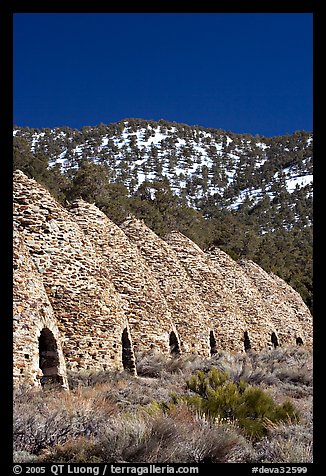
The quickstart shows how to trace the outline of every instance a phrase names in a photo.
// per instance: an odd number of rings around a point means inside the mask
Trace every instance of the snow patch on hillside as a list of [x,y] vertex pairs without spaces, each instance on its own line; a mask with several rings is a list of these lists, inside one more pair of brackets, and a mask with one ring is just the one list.
[[[127,162],[128,172],[126,184],[136,177],[136,187],[141,185],[144,181],[156,181],[167,177],[174,192],[181,195],[185,189],[193,198],[200,198],[206,194],[222,196],[231,189],[231,198],[226,200],[227,206],[232,209],[237,209],[248,197],[256,204],[263,196],[261,187],[242,187],[246,182],[240,181],[244,163],[247,167],[249,156],[253,174],[259,175],[264,172],[263,164],[272,159],[269,155],[270,145],[261,138],[244,138],[232,139],[228,133],[220,132],[214,134],[207,130],[187,129],[183,130],[173,126],[147,124],[136,127],[124,120],[124,126],[119,134],[105,133],[93,139],[91,134],[84,140],[79,132],[70,135],[63,131],[54,129],[50,131],[51,140],[55,141],[56,146],[49,156],[50,167],[59,164],[63,171],[69,167],[77,168],[79,159],[84,155],[95,164],[104,159],[118,178],[121,161]],[[283,176],[288,193],[293,193],[296,187],[302,188],[313,183],[311,158],[305,158],[302,162],[275,173],[266,185],[267,195],[273,198],[273,194],[270,190],[271,184],[280,182]],[[31,130],[30,136],[31,149],[34,153],[40,145],[47,151],[47,137],[44,141],[45,132]],[[306,140],[307,147],[312,144],[312,137]],[[13,136],[19,135],[20,129],[14,129]],[[240,182],[242,188],[236,193],[232,189],[238,190]],[[310,188],[306,193],[311,196]],[[73,140],[75,145],[71,148]]]

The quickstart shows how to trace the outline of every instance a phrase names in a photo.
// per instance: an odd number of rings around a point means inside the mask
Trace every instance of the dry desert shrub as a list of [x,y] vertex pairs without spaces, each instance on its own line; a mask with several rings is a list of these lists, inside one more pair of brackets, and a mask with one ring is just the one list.
[[85,397],[79,392],[74,393],[45,391],[36,393],[27,391],[25,394],[21,392],[14,396],[13,433],[15,451],[26,451],[32,454],[37,454],[44,449],[82,435],[88,436],[97,434],[102,421],[117,412],[115,405],[94,395],[90,398]]
[[260,462],[272,463],[276,462],[283,463],[313,463],[313,440],[312,429],[310,426],[283,424],[276,426],[272,424],[269,425],[269,433],[267,437],[259,442],[256,446],[257,455]]
[[[152,352],[137,355],[138,378],[127,372],[85,372],[71,373],[69,377],[70,392],[51,390],[35,391],[22,386],[14,390],[14,449],[17,462],[47,461],[52,462],[194,462],[309,462],[312,458],[312,353],[303,348],[277,348],[266,352],[230,353],[222,351],[210,358],[188,355],[173,358]],[[267,391],[279,405],[290,398],[300,413],[300,424],[281,423],[268,429],[268,434],[255,444],[234,422],[208,419],[193,408],[186,408],[180,403],[169,413],[162,411],[162,403],[171,401],[171,395],[186,396],[190,394],[185,382],[200,369],[206,376],[214,367],[229,375],[229,380],[236,384],[243,381]]]
[[26,451],[14,451],[13,454],[13,462],[16,463],[34,463],[38,462],[38,456],[37,456]]
[[244,454],[248,452],[248,443],[239,432],[235,429],[226,425],[215,425],[203,418],[198,417],[192,412],[181,407],[176,409],[174,413],[157,415],[150,421],[149,432],[146,439],[130,456],[131,461],[154,463],[201,463],[208,462],[213,463],[226,462],[228,458],[234,449],[242,447]]
[[233,381],[238,382],[244,380],[253,385],[263,383],[270,385],[292,384],[299,386],[312,387],[312,352],[306,348],[295,346],[296,347],[277,348],[260,352],[236,353],[221,351],[210,358],[206,358],[193,355],[182,355],[177,358],[173,358],[157,353],[140,353],[136,355],[138,376],[144,376],[158,378],[164,374],[167,379],[169,374],[179,374],[185,376],[200,370],[207,372],[213,367],[227,373]]
[[210,367],[209,359],[193,354],[189,354],[171,357],[157,352],[151,352],[147,353],[143,352],[138,352],[136,355],[136,363],[138,375],[144,377],[149,377],[158,378],[163,375],[167,376],[169,374],[187,374],[194,371]]
[[169,378],[165,378],[164,373],[157,379],[146,377],[134,377],[130,375],[121,374],[119,375],[118,371],[116,375],[111,375],[109,380],[104,383],[97,383],[89,387],[79,387],[75,390],[87,398],[97,398],[112,402],[121,410],[132,410],[150,403],[154,400],[161,401],[167,400],[172,392],[181,391],[184,387],[184,381],[178,377],[168,374]]
[[241,460],[250,459],[253,450],[249,442],[234,428],[225,424],[215,425],[184,407],[180,407],[174,414],[166,415],[157,410],[152,414],[142,411],[135,414],[124,414],[119,418],[115,417],[109,421],[104,422],[97,437],[87,438],[83,436],[71,441],[55,446],[50,453],[43,456],[43,462],[110,462],[157,463],[191,463],[210,462],[214,463],[232,461],[237,458]]

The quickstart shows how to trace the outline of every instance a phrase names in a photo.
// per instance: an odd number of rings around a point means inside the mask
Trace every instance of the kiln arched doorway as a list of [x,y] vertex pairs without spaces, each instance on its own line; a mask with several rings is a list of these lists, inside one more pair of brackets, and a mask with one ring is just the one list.
[[136,374],[135,356],[134,355],[131,339],[128,331],[127,327],[123,330],[121,342],[122,342],[122,362],[124,370],[126,370],[134,374]]
[[271,341],[274,348],[278,347],[278,345],[279,345],[277,336],[275,332],[272,332],[271,337]]
[[171,355],[177,356],[181,354],[180,345],[178,338],[174,331],[171,331],[169,338],[169,343],[170,351]]
[[47,328],[43,328],[40,334],[39,339],[39,366],[42,371],[41,384],[43,386],[46,384],[62,384],[63,380],[59,373],[59,359],[57,343],[55,338],[51,330]]
[[296,345],[300,345],[299,346],[303,345],[303,341],[301,337],[299,336],[297,337],[296,338]]
[[217,353],[217,344],[214,333],[211,329],[210,334],[210,355],[212,356]]
[[251,344],[249,336],[247,331],[245,331],[244,334],[244,338],[243,340],[244,344],[244,348],[245,352],[249,351],[251,348]]

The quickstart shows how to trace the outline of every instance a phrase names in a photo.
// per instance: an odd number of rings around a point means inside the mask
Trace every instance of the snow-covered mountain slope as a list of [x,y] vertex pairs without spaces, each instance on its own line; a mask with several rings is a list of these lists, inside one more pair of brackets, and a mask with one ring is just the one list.
[[[155,194],[156,189],[150,187],[150,183],[167,179],[174,193],[187,198],[188,204],[193,207],[203,209],[207,204],[236,210],[244,206],[255,207],[265,200],[276,204],[285,199],[288,207],[294,209],[299,198],[309,202],[308,209],[312,207],[312,146],[313,138],[311,133],[297,132],[291,135],[270,138],[240,134],[219,130],[168,122],[163,120],[156,122],[139,119],[129,119],[108,125],[101,124],[95,127],[85,127],[80,130],[66,128],[44,129],[14,128],[14,137],[25,137],[33,153],[46,154],[50,168],[59,163],[62,171],[68,171],[79,167],[82,159],[101,164],[105,163],[109,168],[112,181],[124,183],[129,189],[130,193],[134,193],[141,185],[147,186],[149,193]],[[308,225],[311,221],[311,214],[305,212]],[[294,210],[294,220],[299,219],[299,212]]]

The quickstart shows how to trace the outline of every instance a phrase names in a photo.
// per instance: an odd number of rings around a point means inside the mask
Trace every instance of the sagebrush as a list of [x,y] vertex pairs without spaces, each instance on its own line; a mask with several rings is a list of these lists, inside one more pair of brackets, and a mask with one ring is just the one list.
[[[137,355],[138,378],[126,372],[93,372],[71,373],[69,377],[70,392],[47,389],[40,391],[21,386],[14,391],[14,462],[133,462],[146,463],[260,462],[307,463],[312,461],[312,353],[304,348],[277,349],[265,352],[245,354],[220,353],[209,359],[191,355],[172,358],[153,353]],[[229,414],[225,403],[229,397],[233,414]],[[200,400],[200,404],[189,404],[191,398]],[[205,391],[211,392],[214,397],[204,398]]]

